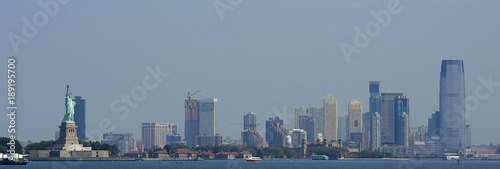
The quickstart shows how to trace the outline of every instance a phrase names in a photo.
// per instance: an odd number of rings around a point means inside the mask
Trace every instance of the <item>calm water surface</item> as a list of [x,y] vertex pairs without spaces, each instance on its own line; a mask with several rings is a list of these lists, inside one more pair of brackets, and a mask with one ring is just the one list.
[[399,168],[404,169],[430,168],[449,169],[471,169],[494,168],[500,168],[500,161],[461,161],[459,166],[456,161],[424,160],[398,161],[338,161],[334,160],[326,161],[298,160],[263,160],[262,162],[250,163],[243,160],[205,160],[207,161],[193,162],[184,161],[182,162],[169,162],[149,161],[111,162],[94,161],[54,162],[38,162],[40,161],[31,162],[25,166],[0,166],[0,168],[17,168],[40,169],[48,169],[52,168],[57,169],[78,168],[85,169],[98,169],[102,168],[117,169],[133,169],[137,168],[158,169],[168,168],[183,169],[201,168],[214,169],[254,169],[261,168],[280,169],[303,168],[332,168],[347,169],[351,168],[374,169]]

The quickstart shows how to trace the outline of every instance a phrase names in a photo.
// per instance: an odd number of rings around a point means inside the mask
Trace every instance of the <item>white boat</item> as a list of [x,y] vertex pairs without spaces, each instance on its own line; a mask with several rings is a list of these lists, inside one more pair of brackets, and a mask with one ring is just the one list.
[[442,160],[459,160],[460,158],[460,156],[447,156]]
[[261,161],[260,157],[249,157],[245,159],[247,162],[261,162]]
[[16,153],[10,156],[8,154],[4,154],[0,153],[0,165],[26,165],[29,161],[28,159],[24,158],[24,155],[23,155]]
[[312,155],[309,157],[313,160],[328,160],[329,159],[328,156],[324,155]]

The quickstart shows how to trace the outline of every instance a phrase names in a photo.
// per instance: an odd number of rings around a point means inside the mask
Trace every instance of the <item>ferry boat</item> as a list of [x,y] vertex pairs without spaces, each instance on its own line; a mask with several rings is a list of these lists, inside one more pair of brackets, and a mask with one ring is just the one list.
[[24,156],[20,154],[16,153],[13,156],[13,160],[10,160],[8,155],[0,153],[0,165],[28,165],[26,164],[30,161],[27,159],[22,157],[24,157]]
[[312,160],[328,160],[329,159],[328,156],[324,155],[312,155],[310,156]]
[[247,162],[261,162],[261,161],[260,157],[249,157],[245,159]]

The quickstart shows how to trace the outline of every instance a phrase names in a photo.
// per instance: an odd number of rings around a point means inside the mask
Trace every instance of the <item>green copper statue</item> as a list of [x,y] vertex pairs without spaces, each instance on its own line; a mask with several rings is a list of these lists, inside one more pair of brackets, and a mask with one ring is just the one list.
[[75,123],[74,120],[74,107],[76,103],[71,98],[71,93],[69,93],[69,83],[67,86],[66,99],[65,103],[66,107],[66,113],[62,122],[63,123]]

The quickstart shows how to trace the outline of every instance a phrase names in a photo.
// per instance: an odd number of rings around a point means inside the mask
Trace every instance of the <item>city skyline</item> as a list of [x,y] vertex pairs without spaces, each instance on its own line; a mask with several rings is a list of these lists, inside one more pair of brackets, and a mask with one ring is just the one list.
[[[442,60],[463,59],[465,66],[465,94],[469,101],[465,112],[472,134],[472,144],[497,144],[500,137],[493,128],[499,128],[497,104],[500,100],[498,84],[500,78],[497,55],[500,51],[495,45],[500,44],[499,25],[496,21],[500,2],[454,2],[451,7],[449,1],[400,1],[404,10],[399,14],[393,15],[390,24],[383,28],[377,36],[370,38],[370,43],[352,56],[348,63],[338,45],[343,42],[351,44],[356,34],[354,26],[364,30],[365,24],[375,20],[370,12],[385,9],[388,4],[369,1],[343,2],[311,2],[291,1],[287,3],[260,1],[246,1],[232,11],[226,13],[224,21],[220,21],[211,2],[196,4],[192,2],[152,2],[148,4],[128,1],[117,4],[110,2],[84,2],[72,1],[60,7],[58,13],[41,28],[15,51],[6,35],[13,33],[23,36],[24,17],[31,22],[34,14],[43,10],[36,1],[8,1],[1,7],[6,14],[0,16],[5,26],[0,29],[0,48],[4,57],[15,56],[17,60],[19,113],[17,117],[17,138],[23,141],[39,141],[52,139],[64,109],[61,105],[62,85],[71,84],[73,94],[86,99],[86,123],[87,137],[94,139],[107,132],[120,133],[130,132],[138,138],[141,134],[140,123],[154,121],[178,124],[179,129],[186,129],[184,122],[185,109],[182,105],[188,91],[202,90],[192,99],[218,98],[217,126],[219,134],[240,139],[241,127],[231,125],[229,121],[241,122],[241,117],[250,110],[259,115],[257,121],[262,124],[266,119],[277,116],[283,119],[287,129],[294,126],[294,107],[301,104],[304,108],[314,105],[321,109],[326,94],[331,92],[337,99],[337,116],[348,114],[348,103],[355,98],[363,104],[364,113],[370,110],[368,82],[376,80],[381,83],[380,90],[401,92],[411,100],[410,128],[426,124],[432,113],[439,110],[439,74]],[[7,130],[0,130],[0,136],[8,136]],[[0,121],[0,125],[7,126],[8,121]],[[256,130],[260,132],[264,128],[261,124]],[[0,83],[8,84],[4,77]],[[34,126],[41,123],[46,124],[39,127]],[[277,13],[276,8],[284,9]]]

